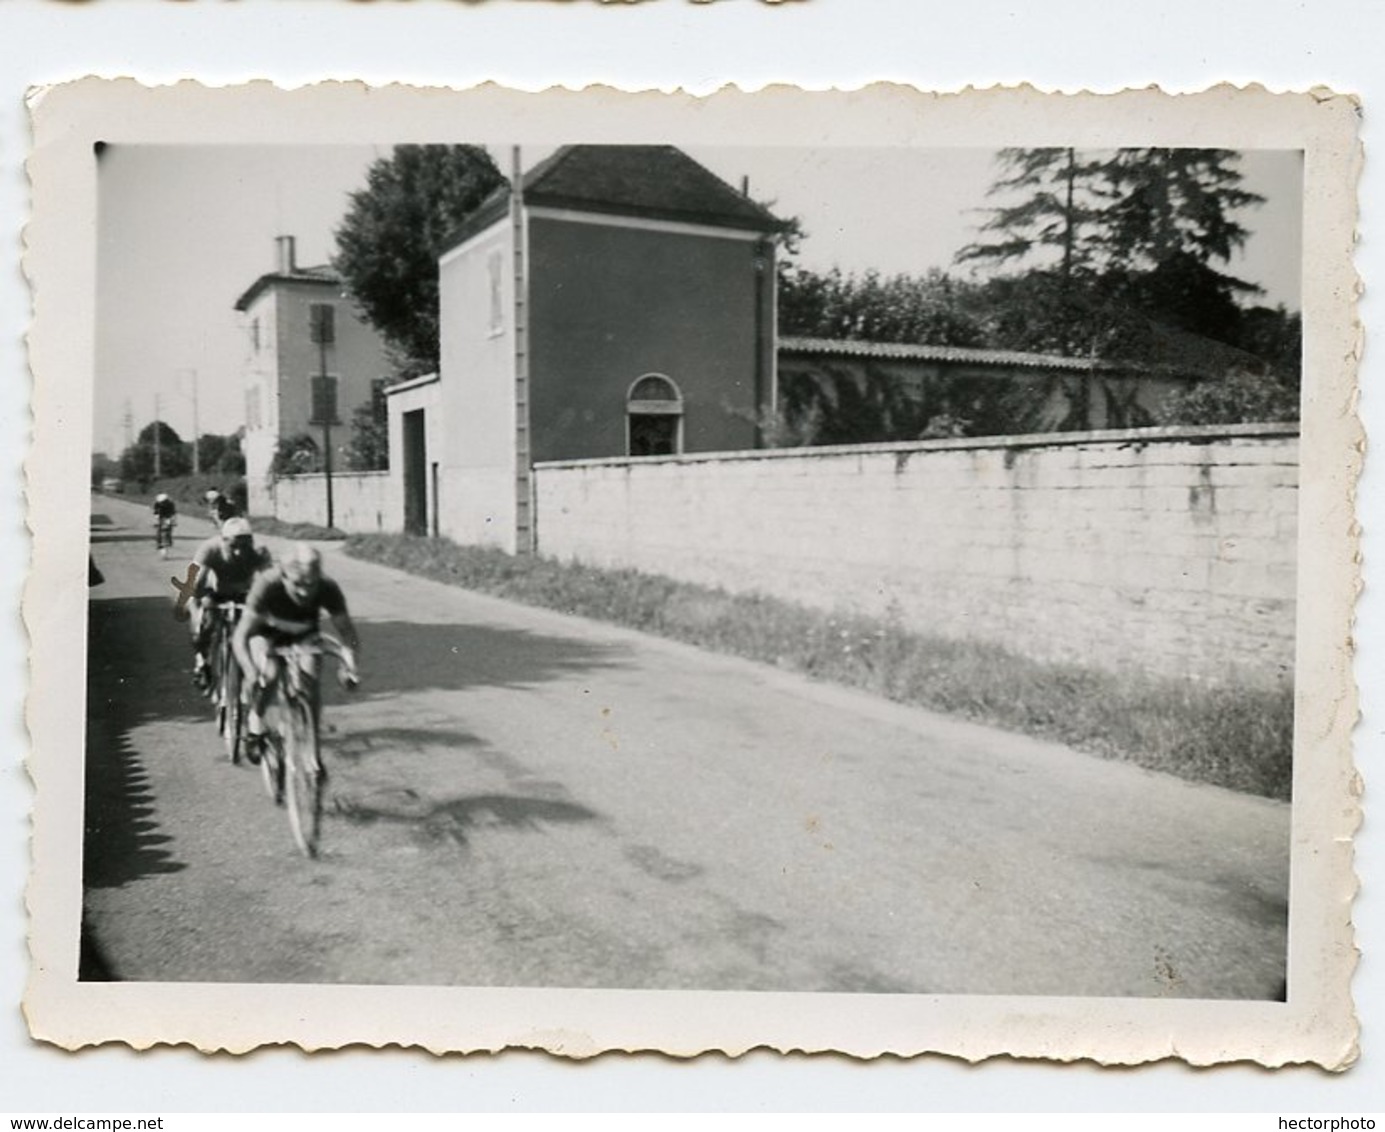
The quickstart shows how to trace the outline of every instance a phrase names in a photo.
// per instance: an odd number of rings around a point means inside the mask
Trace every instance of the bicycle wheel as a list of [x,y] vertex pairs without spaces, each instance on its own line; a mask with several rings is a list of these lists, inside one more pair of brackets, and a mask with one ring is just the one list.
[[320,764],[316,722],[309,706],[300,702],[294,704],[285,737],[285,763],[284,772],[289,819],[295,841],[303,853],[310,858],[316,855],[320,829],[324,773]]
[[223,656],[220,711],[223,737],[230,760],[234,766],[241,761],[244,720],[244,706],[241,701],[241,673],[234,657]]
[[277,804],[282,804],[284,799],[284,769],[285,759],[283,739],[272,729],[265,733],[260,765],[262,781],[268,796]]

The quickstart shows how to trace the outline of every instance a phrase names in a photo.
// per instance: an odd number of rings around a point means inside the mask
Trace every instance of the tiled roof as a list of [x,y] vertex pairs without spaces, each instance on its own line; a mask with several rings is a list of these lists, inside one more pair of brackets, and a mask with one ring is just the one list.
[[959,347],[800,337],[780,337],[778,347],[780,353],[819,356],[936,361],[987,366],[1004,366],[1082,372],[1141,369],[1138,365],[1026,352]]
[[[770,233],[784,225],[765,208],[736,190],[674,146],[573,145],[563,147],[524,174],[524,198],[530,205]],[[447,245],[453,247],[494,223],[509,208],[510,190],[507,184],[494,191],[456,231]]]
[[337,272],[329,265],[321,265],[312,267],[298,268],[290,272],[273,272],[261,276],[239,297],[234,305],[234,309],[244,312],[267,287],[280,283],[303,283],[326,284],[340,287],[341,279]]

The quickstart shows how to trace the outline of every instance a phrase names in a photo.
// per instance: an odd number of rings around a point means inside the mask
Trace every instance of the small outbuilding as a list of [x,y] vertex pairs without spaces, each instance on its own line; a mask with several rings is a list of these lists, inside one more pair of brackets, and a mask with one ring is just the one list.
[[775,235],[783,226],[772,214],[673,146],[565,146],[488,199],[465,223],[439,261],[441,372],[389,390],[393,490],[403,495],[407,529],[521,552],[533,544],[530,472],[533,462],[744,449],[761,445],[761,423],[775,400]]

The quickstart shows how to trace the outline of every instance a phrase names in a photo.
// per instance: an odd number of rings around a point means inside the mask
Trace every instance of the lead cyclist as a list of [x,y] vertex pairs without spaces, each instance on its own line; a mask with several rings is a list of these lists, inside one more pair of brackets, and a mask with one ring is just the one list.
[[264,690],[270,677],[270,652],[274,647],[309,639],[318,633],[322,613],[327,613],[344,647],[337,678],[347,687],[357,682],[357,659],[361,643],[339,584],[323,574],[320,553],[308,544],[297,544],[278,566],[258,575],[246,599],[244,611],[231,643],[249,688],[258,689],[252,697],[247,718],[247,759],[258,763],[263,753],[265,726],[261,710]]

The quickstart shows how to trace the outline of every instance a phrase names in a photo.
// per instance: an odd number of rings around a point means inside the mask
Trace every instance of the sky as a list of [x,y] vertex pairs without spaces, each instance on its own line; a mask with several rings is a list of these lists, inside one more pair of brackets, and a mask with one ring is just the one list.
[[[300,266],[326,263],[333,253],[335,230],[372,162],[389,154],[390,146],[120,146],[103,151],[98,176],[97,334],[93,449],[116,454],[124,447],[127,408],[135,433],[153,418],[157,397],[163,418],[184,438],[192,434],[195,407],[199,432],[230,433],[244,423],[241,378],[248,342],[233,303],[260,275],[275,269],[275,236],[294,235]],[[801,149],[688,147],[686,152],[738,189],[747,177],[751,194],[781,216],[798,216],[807,232],[797,261],[808,269],[895,274],[952,268],[954,253],[975,238],[996,170],[993,151],[978,149]],[[1301,236],[1301,164],[1297,152],[1255,151],[1242,156],[1243,187],[1266,197],[1266,203],[1239,217],[1252,235],[1228,270],[1266,288],[1259,301],[1298,309]],[[553,151],[551,147],[531,147],[521,154],[526,169]],[[511,167],[509,147],[490,146],[502,170]]]

